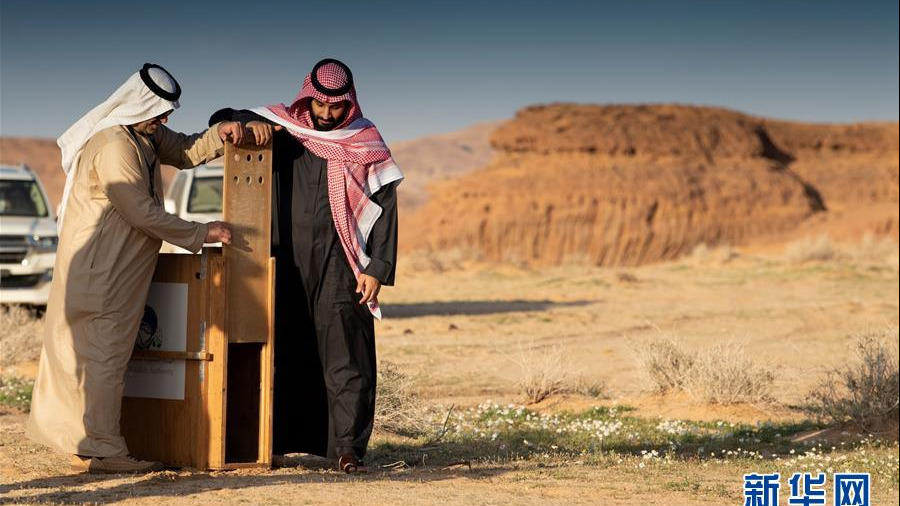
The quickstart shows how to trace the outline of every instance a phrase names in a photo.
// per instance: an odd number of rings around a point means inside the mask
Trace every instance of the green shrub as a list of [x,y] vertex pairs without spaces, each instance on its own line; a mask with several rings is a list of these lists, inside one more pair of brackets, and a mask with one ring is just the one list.
[[34,382],[30,380],[12,376],[0,377],[0,405],[8,406],[27,411],[29,411]]

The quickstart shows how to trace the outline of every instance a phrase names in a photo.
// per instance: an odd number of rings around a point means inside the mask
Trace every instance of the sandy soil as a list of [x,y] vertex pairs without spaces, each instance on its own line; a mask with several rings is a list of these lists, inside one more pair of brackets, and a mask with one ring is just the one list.
[[[472,406],[489,399],[501,402],[522,402],[517,383],[522,373],[520,363],[539,353],[562,352],[572,378],[605,385],[609,399],[600,401],[577,396],[549,399],[536,407],[542,410],[575,409],[603,403],[632,405],[645,417],[743,421],[798,419],[801,414],[793,409],[829,369],[842,364],[859,333],[898,325],[898,275],[895,263],[861,266],[838,262],[789,265],[770,256],[742,256],[725,263],[713,259],[685,261],[626,270],[561,267],[542,272],[479,266],[433,272],[413,272],[412,262],[398,274],[398,287],[383,290],[385,321],[378,325],[378,355],[412,376],[423,398],[432,404]],[[0,412],[0,502],[123,504],[319,504],[326,503],[442,505],[741,504],[741,468],[725,465],[709,469],[685,465],[640,469],[632,465],[584,465],[578,462],[504,461],[446,468],[427,464],[400,470],[377,469],[365,477],[348,477],[328,469],[324,463],[306,458],[298,468],[215,473],[172,471],[137,477],[69,475],[67,460],[23,438],[23,413]],[[641,339],[668,335],[691,349],[702,349],[727,340],[742,342],[759,361],[770,365],[777,373],[773,402],[759,405],[709,406],[685,394],[660,396],[649,393],[635,356]],[[875,489],[875,504],[897,504],[898,490]]]
[[[562,349],[573,375],[605,383],[613,399],[644,408],[647,413],[703,419],[706,415],[702,408],[675,411],[644,395],[646,384],[637,363],[636,347],[645,339],[668,335],[689,349],[704,349],[724,341],[736,341],[777,372],[775,398],[783,404],[800,402],[826,370],[841,364],[859,333],[898,325],[897,272],[888,266],[853,267],[838,263],[788,265],[768,256],[740,257],[723,265],[715,261],[686,261],[625,270],[560,267],[541,273],[490,268],[436,274],[402,275],[398,289],[386,289],[383,298],[387,318],[380,328],[379,355],[418,377],[427,397],[447,403],[481,400],[517,401],[516,382],[520,374],[519,351]],[[762,409],[742,411],[748,419],[773,416]],[[692,404],[688,398],[677,404]],[[709,416],[721,416],[713,409]]]

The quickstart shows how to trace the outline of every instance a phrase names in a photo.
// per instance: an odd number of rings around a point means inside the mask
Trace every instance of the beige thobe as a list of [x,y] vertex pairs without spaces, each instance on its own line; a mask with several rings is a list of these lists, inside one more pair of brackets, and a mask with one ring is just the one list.
[[215,126],[204,133],[187,136],[160,126],[155,136],[155,145],[139,133],[132,136],[124,126],[113,126],[94,135],[84,146],[67,206],[59,243],[46,316],[44,341],[26,432],[31,439],[66,453],[102,457],[128,454],[119,426],[125,372],[138,332],[162,240],[195,252],[201,248],[208,230],[205,224],[184,221],[164,211],[160,162],[185,169],[221,156],[224,147]]

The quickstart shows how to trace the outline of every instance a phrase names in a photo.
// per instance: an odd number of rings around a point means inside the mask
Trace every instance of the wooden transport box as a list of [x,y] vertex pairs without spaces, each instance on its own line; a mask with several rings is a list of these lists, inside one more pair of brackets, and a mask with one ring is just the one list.
[[223,190],[223,219],[232,226],[232,245],[204,248],[200,255],[160,254],[135,350],[129,365],[122,407],[121,428],[131,453],[138,458],[161,461],[170,466],[216,469],[271,465],[274,344],[274,259],[270,257],[271,217],[271,147],[236,147],[226,144]]

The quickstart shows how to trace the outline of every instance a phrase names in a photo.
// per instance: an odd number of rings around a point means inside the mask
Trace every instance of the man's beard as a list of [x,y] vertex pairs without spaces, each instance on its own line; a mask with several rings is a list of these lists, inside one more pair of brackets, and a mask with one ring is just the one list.
[[320,123],[320,119],[313,114],[311,114],[312,119],[314,127],[317,131],[329,131],[342,124],[347,114],[346,110],[342,115],[330,122],[326,124]]

